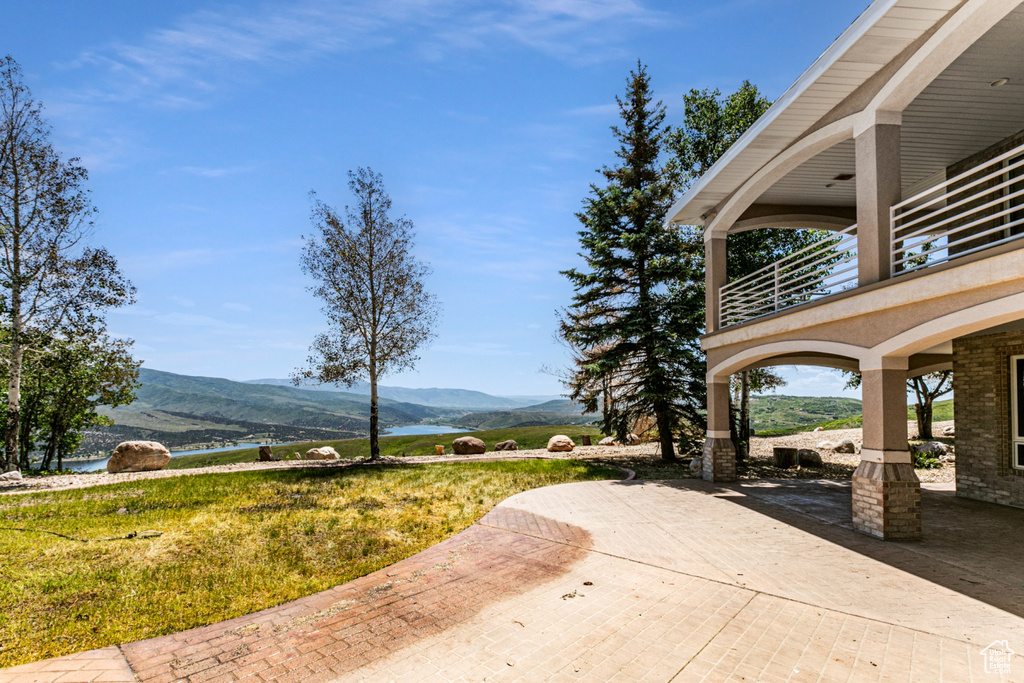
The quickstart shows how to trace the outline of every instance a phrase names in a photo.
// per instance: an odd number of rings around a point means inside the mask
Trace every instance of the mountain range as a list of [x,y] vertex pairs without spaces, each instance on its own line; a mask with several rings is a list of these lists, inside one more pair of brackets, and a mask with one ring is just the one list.
[[[555,396],[496,396],[477,391],[460,389],[442,388],[431,388],[417,389],[378,385],[378,397],[404,402],[439,408],[450,408],[472,410],[486,410],[515,409],[534,405],[559,398]],[[299,388],[315,391],[369,395],[370,387],[368,382],[360,381],[343,389],[332,385],[316,384],[303,385]],[[247,380],[243,383],[266,385],[295,387],[290,379],[268,378],[264,379]]]
[[[104,407],[100,411],[113,420],[114,425],[90,430],[84,436],[80,454],[110,451],[117,443],[127,440],[154,440],[172,448],[263,439],[279,441],[302,441],[353,438],[367,435],[369,431],[369,396],[357,387],[350,393],[330,387],[295,387],[287,380],[274,379],[240,382],[219,378],[189,376],[142,368],[139,377],[141,385],[132,404],[114,408]],[[382,428],[425,423],[452,424],[470,412],[519,407],[530,401],[523,397],[496,397],[480,392],[455,389],[410,389],[383,386],[379,403],[379,420]],[[563,419],[554,413],[545,417],[532,415],[531,424],[541,419]],[[396,397],[407,397],[415,400],[406,401]]]

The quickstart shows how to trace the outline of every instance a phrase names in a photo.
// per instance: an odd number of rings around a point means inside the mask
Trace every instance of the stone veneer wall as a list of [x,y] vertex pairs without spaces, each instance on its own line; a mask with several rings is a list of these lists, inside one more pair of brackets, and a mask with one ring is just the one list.
[[1011,506],[1024,507],[1024,471],[1013,469],[1011,465],[1010,380],[1009,357],[1024,354],[1024,331],[1015,331],[953,340],[954,404],[956,427],[956,477],[957,495]]

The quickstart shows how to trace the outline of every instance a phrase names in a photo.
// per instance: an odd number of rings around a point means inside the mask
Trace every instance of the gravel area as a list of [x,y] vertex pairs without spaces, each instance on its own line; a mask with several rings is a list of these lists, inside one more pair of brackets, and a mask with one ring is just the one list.
[[[823,441],[836,442],[851,438],[859,448],[862,442],[861,428],[800,433],[784,436],[751,438],[751,457],[739,467],[739,476],[744,479],[813,478],[849,479],[859,462],[858,454],[840,454],[817,447]],[[540,458],[570,458],[591,460],[635,471],[639,478],[690,478],[688,458],[676,463],[665,463],[660,456],[660,447],[656,442],[632,446],[579,446],[573,453],[550,453],[543,449],[524,450],[513,452],[491,453],[481,456],[427,456],[385,457],[378,460],[380,464],[489,461],[498,460]],[[0,482],[0,495],[25,493],[37,491],[72,489],[141,480],[215,473],[304,468],[342,468],[371,465],[363,460],[342,460],[338,461],[294,461],[241,463],[180,470],[111,474],[105,472],[25,478],[20,482]],[[824,470],[781,470],[771,465],[773,446],[808,448],[818,451],[825,464]],[[922,482],[950,482],[955,480],[955,466],[951,459],[942,468],[916,471]],[[938,434],[953,422],[940,422],[934,424],[934,433]],[[909,422],[908,438],[916,438],[916,423]]]
[[[861,460],[859,454],[843,454],[819,448],[818,444],[825,442],[835,443],[847,439],[853,440],[859,450],[862,444],[862,429],[849,429],[799,433],[791,435],[767,437],[755,437],[751,439],[751,458],[770,461],[772,457],[772,450],[774,446],[816,450],[820,454],[826,466],[827,474],[850,470],[844,478],[849,478]],[[955,460],[948,460],[943,467],[932,469],[916,469],[918,477],[922,482],[955,482]],[[953,421],[933,423],[933,434],[940,435],[945,427],[954,425]],[[917,422],[908,422],[908,439],[917,440]],[[953,443],[951,438],[935,439],[948,443]],[[814,470],[806,470],[810,475]]]

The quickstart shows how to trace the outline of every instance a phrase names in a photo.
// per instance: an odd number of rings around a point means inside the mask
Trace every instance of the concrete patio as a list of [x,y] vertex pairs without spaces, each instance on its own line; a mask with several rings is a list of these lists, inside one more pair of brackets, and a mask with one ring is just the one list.
[[956,498],[947,485],[924,485],[921,542],[882,542],[850,530],[850,484],[832,481],[757,482],[723,485],[686,480],[578,483],[531,491],[508,499],[471,529],[413,558],[334,589],[246,617],[177,634],[1,671],[0,681],[244,681],[455,680],[847,681],[1024,680],[1024,658],[1011,657],[1009,673],[987,674],[982,649],[997,640],[1024,654],[1023,510]]

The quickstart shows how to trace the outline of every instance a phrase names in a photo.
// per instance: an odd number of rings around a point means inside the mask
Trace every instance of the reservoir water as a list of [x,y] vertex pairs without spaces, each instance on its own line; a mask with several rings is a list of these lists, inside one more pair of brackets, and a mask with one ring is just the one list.
[[[469,432],[470,430],[441,425],[409,425],[405,426],[389,428],[386,432],[382,432],[380,436],[427,435],[434,435]],[[105,470],[109,457],[90,460],[70,460],[65,462],[65,468],[78,472],[91,472]],[[230,446],[204,449],[177,451],[172,451],[172,457],[187,455],[213,453],[259,447],[260,443],[240,443],[234,446]],[[291,445],[287,443],[273,443],[273,447]]]
[[386,432],[382,432],[381,436],[429,435],[436,435],[452,433],[464,433],[472,431],[472,430],[440,425],[410,425],[406,426],[389,428]]

